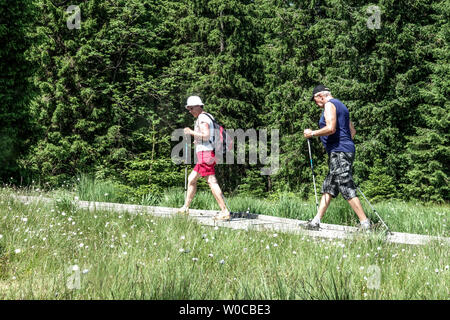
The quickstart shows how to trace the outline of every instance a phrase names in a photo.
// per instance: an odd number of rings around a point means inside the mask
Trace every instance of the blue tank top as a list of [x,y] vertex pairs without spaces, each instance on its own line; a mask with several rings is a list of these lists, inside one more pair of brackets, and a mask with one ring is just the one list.
[[[342,102],[337,99],[331,99],[328,101],[335,105],[336,109],[336,130],[334,134],[327,136],[321,136],[320,138],[327,152],[327,153],[336,152],[350,152],[355,153],[355,146],[351,136],[349,121],[350,121],[349,112],[347,108]],[[319,122],[319,128],[326,126],[326,123],[323,112]]]

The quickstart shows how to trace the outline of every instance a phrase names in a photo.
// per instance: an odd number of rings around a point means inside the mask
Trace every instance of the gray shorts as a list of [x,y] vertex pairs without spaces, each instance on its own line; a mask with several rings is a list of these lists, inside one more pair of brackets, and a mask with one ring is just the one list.
[[345,200],[349,200],[357,196],[356,191],[356,187],[353,180],[352,175],[352,167],[354,159],[355,153],[337,152],[331,152],[329,156],[329,172],[325,179],[322,186],[321,193],[327,193],[331,194],[333,198],[337,197],[340,191]]

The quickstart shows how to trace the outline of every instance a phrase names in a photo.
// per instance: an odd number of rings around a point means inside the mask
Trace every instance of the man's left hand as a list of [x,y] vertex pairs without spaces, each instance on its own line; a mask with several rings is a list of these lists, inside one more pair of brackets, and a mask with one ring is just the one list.
[[308,139],[313,137],[312,134],[312,130],[308,128],[309,129],[305,129],[304,132],[304,137]]

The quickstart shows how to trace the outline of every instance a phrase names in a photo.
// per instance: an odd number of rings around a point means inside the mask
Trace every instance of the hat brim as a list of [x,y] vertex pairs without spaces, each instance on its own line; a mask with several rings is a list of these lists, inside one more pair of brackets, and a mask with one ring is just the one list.
[[186,105],[185,108],[188,109],[188,107],[192,107],[199,106],[203,108],[204,104],[197,104],[195,105]]

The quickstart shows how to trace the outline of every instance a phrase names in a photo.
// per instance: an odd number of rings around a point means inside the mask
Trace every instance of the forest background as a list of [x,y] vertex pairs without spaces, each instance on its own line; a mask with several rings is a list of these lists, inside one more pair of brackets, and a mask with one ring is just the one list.
[[[46,189],[68,184],[83,175],[114,182],[126,192],[137,195],[161,194],[171,187],[184,187],[184,165],[171,161],[171,151],[177,142],[171,141],[171,133],[176,129],[193,126],[193,117],[183,108],[189,95],[199,95],[205,103],[205,109],[227,128],[279,130],[280,142],[279,170],[274,175],[260,175],[262,164],[219,165],[216,173],[225,193],[250,195],[256,197],[273,197],[282,192],[291,192],[307,198],[314,194],[307,144],[302,134],[305,128],[317,128],[321,110],[309,99],[314,86],[322,82],[331,88],[333,96],[347,104],[357,131],[354,176],[371,199],[398,199],[440,203],[449,201],[449,169],[450,25],[450,1],[412,0],[351,1],[331,0],[286,1],[268,0],[241,1],[203,0],[188,1],[156,0],[92,0],[82,1],[44,0],[0,1],[0,178],[4,184],[25,185],[36,183]],[[326,152],[318,139],[311,139],[316,180],[321,182],[328,170]]]

